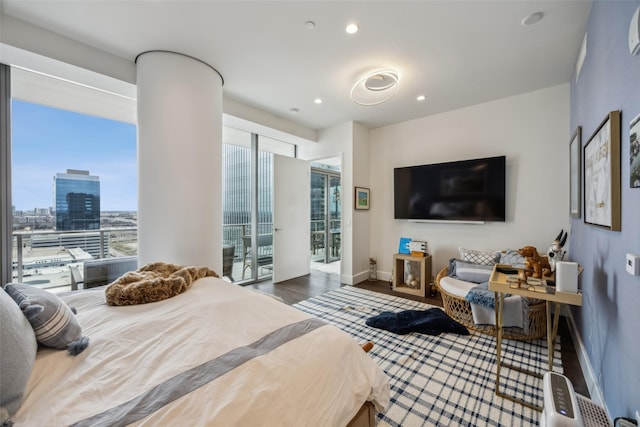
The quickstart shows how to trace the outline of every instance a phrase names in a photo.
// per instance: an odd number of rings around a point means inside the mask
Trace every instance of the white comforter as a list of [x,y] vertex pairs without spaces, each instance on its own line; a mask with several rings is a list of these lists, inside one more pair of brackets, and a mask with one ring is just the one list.
[[[189,291],[165,301],[134,306],[112,307],[105,305],[103,290],[78,291],[62,298],[78,310],[77,317],[90,341],[89,347],[75,358],[60,350],[39,350],[22,406],[13,419],[16,426],[59,426],[77,423],[120,405],[126,409],[128,403],[140,396],[154,397],[148,393],[151,387],[170,383],[169,379],[211,360],[219,360],[221,355],[244,348],[276,330],[309,319],[308,315],[266,296],[214,278],[204,278],[195,282]],[[380,411],[388,405],[389,387],[386,375],[352,338],[335,327],[326,324],[251,359],[133,423],[133,425],[246,426],[344,426],[366,400],[372,401]],[[104,425],[114,425],[131,415],[125,411],[111,417]]]

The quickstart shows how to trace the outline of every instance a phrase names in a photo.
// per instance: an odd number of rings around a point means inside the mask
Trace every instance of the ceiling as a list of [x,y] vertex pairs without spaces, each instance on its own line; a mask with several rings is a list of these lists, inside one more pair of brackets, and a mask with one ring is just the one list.
[[[373,128],[460,108],[563,83],[570,80],[583,38],[591,2],[580,0],[548,1],[507,0],[433,1],[205,1],[174,0],[170,1],[116,1],[0,0],[0,10],[3,14],[60,34],[133,62],[140,52],[159,49],[173,51],[196,57],[217,69],[223,75],[225,96],[310,128],[321,129],[352,120]],[[351,88],[366,72],[388,67],[397,71],[400,79],[398,93],[388,101],[376,106],[360,106],[350,99]],[[522,18],[540,11],[545,15],[536,25],[521,25]],[[355,22],[360,28],[356,34],[346,34],[345,26]],[[423,102],[415,100],[420,93],[427,97]],[[315,22],[315,28],[309,29],[308,21]],[[316,98],[323,99],[321,104],[313,103]]]

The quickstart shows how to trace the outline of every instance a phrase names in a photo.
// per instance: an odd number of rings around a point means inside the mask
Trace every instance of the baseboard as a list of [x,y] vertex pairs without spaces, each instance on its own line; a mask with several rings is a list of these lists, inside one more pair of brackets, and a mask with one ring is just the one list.
[[354,275],[353,275],[351,279],[351,283],[345,283],[351,285],[359,283],[369,279],[369,270],[367,270]]
[[388,282],[390,281],[392,277],[392,273],[388,272],[378,272],[377,275],[378,276],[378,280],[386,281]]
[[587,387],[589,391],[591,400],[603,407],[610,420],[612,419],[605,403],[603,395],[597,381],[597,377],[591,364],[582,339],[579,333],[571,311],[568,307],[565,307],[562,314],[566,317],[568,326],[571,334],[578,358],[579,363],[583,373]]

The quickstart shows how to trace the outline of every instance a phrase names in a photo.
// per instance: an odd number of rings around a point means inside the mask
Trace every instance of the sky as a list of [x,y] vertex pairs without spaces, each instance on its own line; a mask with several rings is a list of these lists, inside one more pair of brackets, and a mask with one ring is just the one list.
[[100,177],[101,203],[101,211],[137,211],[137,162],[136,129],[135,125],[12,99],[12,205],[18,210],[24,211],[39,208],[53,207],[53,177],[58,173],[66,173],[67,169],[88,170],[91,175]]

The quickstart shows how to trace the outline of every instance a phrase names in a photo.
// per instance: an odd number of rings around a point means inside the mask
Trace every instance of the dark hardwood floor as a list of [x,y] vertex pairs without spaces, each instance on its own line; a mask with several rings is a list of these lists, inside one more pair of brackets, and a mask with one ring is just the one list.
[[[341,287],[338,275],[315,270],[311,270],[311,274],[276,284],[270,281],[264,281],[246,286],[279,297],[287,304],[291,305],[298,302],[329,291]],[[589,392],[578,359],[575,347],[565,317],[561,316],[557,334],[561,337],[561,351],[564,373],[571,381],[576,392],[589,397]],[[373,291],[414,300],[442,307],[442,301],[439,294],[434,297],[420,297],[392,291],[389,282],[379,281],[364,281],[354,286]]]

